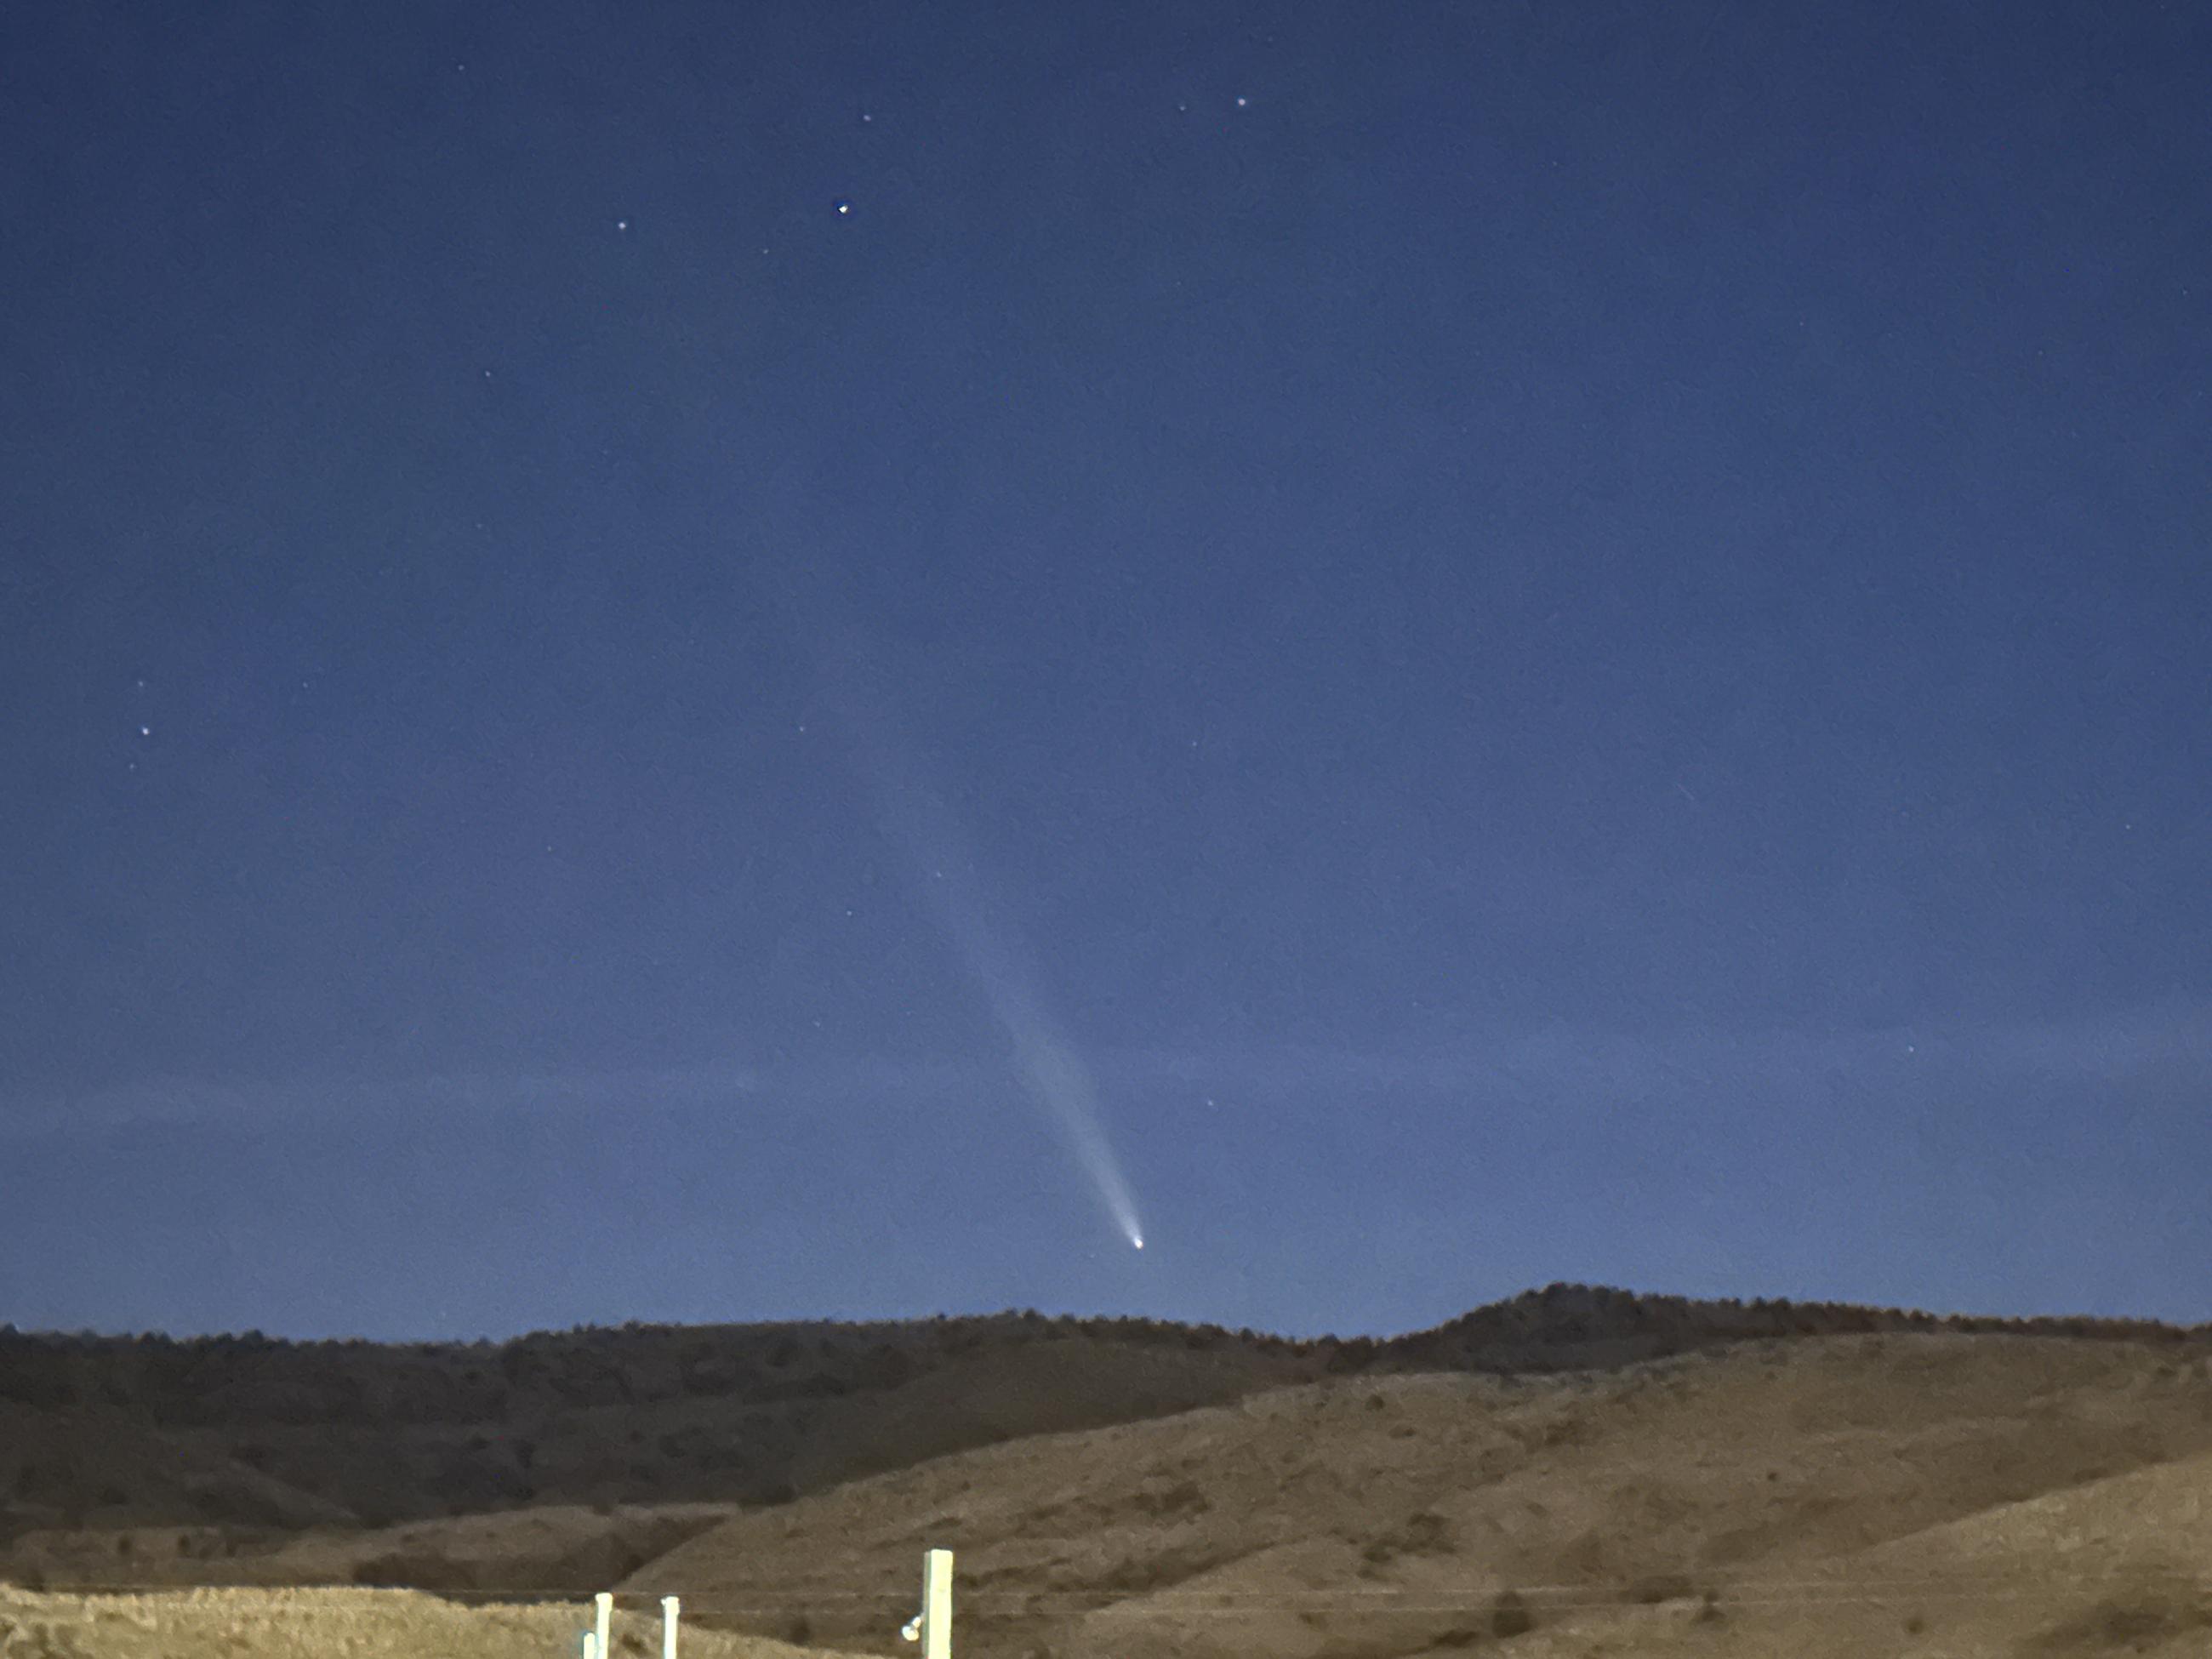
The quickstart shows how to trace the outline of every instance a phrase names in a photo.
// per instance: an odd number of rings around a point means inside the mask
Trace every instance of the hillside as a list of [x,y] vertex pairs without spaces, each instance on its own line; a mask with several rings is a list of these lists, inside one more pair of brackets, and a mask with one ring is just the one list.
[[1646,1652],[1664,1632],[1711,1653],[1896,1651],[1904,1638],[1937,1631],[1926,1651],[2008,1653],[2030,1636],[2086,1653],[2066,1632],[2118,1629],[2212,1641],[2212,1528],[2203,1500],[2212,1468],[2212,1370],[2151,1346],[2057,1339],[1908,1334],[1765,1342],[1624,1370],[1528,1381],[1450,1374],[1325,1380],[1171,1419],[972,1451],[769,1512],[740,1515],[650,1565],[631,1588],[676,1591],[718,1622],[879,1651],[926,1544],[958,1549],[962,1651],[984,1654],[1277,1655],[1360,1659],[1473,1646],[1512,1634],[1516,1653]]
[[2183,1343],[2204,1334],[2122,1322],[2000,1322],[1826,1304],[1708,1303],[1562,1285],[1484,1308],[1435,1329],[1388,1340],[1302,1340],[1143,1321],[1044,1317],[1034,1313],[889,1323],[621,1328],[532,1335],[499,1345],[419,1345],[36,1335],[1,1329],[0,1540],[34,1529],[185,1526],[288,1531],[311,1521],[373,1526],[541,1504],[775,1504],[855,1477],[1030,1433],[1136,1421],[1324,1376],[1449,1370],[1519,1374],[1611,1366],[1774,1337],[1934,1330]]
[[[0,1576],[34,1589],[225,1585],[267,1597],[304,1585],[404,1586],[521,1604],[622,1583],[638,1600],[680,1591],[696,1620],[748,1636],[893,1652],[926,1546],[959,1552],[962,1650],[990,1655],[1288,1653],[1354,1659],[1513,1641],[1516,1652],[1673,1651],[1875,1651],[1927,1634],[1932,1654],[2200,1650],[2208,1553],[2187,1551],[2212,1453],[2212,1345],[2206,1334],[2141,1324],[1960,1320],[1836,1306],[1712,1304],[1559,1285],[1391,1340],[1297,1342],[1214,1328],[1018,1316],[896,1325],[623,1328],[443,1348],[0,1336],[0,1485],[9,1522]],[[60,1599],[39,1615],[56,1630],[122,1602]],[[1859,1646],[1818,1647],[1849,1628]]]
[[362,1344],[283,1344],[256,1338],[188,1342],[0,1334],[0,1404],[15,1426],[0,1439],[0,1541],[29,1533],[179,1527],[229,1528],[242,1544],[315,1521],[369,1527],[544,1504],[778,1503],[837,1480],[1029,1432],[1101,1425],[1176,1411],[1318,1374],[1327,1347],[1143,1323],[1009,1316],[894,1325],[635,1328],[528,1337],[502,1345],[390,1347]]

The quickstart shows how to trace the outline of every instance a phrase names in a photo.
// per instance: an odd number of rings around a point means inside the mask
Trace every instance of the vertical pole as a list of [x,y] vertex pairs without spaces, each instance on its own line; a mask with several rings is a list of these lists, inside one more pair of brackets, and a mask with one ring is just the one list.
[[662,1596],[660,1603],[663,1615],[663,1659],[678,1659],[678,1624],[680,1607],[679,1597],[674,1595]]
[[922,1626],[923,1659],[951,1659],[952,1607],[953,1553],[950,1550],[931,1549],[926,1556],[923,1589]]
[[597,1647],[596,1659],[611,1659],[610,1643],[610,1625],[614,1597],[611,1593],[602,1591],[595,1596]]
[[590,1630],[582,1633],[581,1642],[583,1659],[600,1659],[597,1634]]

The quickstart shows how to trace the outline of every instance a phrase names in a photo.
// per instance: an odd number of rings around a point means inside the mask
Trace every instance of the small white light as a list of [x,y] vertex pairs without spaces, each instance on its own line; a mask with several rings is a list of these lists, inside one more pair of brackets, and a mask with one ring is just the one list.
[[1145,1248],[1143,1238],[1139,1236],[1133,1236],[1132,1243],[1134,1249],[1140,1251]]

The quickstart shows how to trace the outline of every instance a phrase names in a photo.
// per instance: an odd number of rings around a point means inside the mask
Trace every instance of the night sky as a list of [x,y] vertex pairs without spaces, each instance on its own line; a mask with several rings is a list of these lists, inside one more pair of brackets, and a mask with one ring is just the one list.
[[2212,1317],[2212,7],[2194,3],[926,3],[110,4],[0,15],[0,1317],[24,1327],[466,1337],[589,1322],[908,1316],[1028,1306],[1344,1333],[1400,1331],[1553,1279],[1970,1310]]

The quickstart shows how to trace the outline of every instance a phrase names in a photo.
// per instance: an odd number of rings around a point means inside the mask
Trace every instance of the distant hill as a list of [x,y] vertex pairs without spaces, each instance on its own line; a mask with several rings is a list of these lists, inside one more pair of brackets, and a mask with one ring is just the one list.
[[[491,1345],[291,1344],[249,1336],[188,1341],[0,1333],[0,1575],[27,1583],[390,1583],[488,1595],[625,1577],[762,1510],[798,1516],[802,1500],[983,1450],[1284,1398],[1283,1390],[1367,1379],[1387,1407],[1395,1379],[1442,1372],[1510,1379],[1611,1370],[1711,1350],[1778,1351],[1848,1337],[1968,1338],[1987,1344],[1999,1370],[2042,1352],[2106,1353],[2113,1364],[2196,1363],[2212,1334],[2144,1322],[1964,1319],[1830,1304],[1706,1302],[1557,1285],[1401,1338],[1297,1341],[1215,1327],[1020,1314],[902,1322],[580,1329]],[[1156,1493],[1153,1528],[1170,1525],[1176,1500]],[[1163,1494],[1200,1478],[1165,1479]]]

